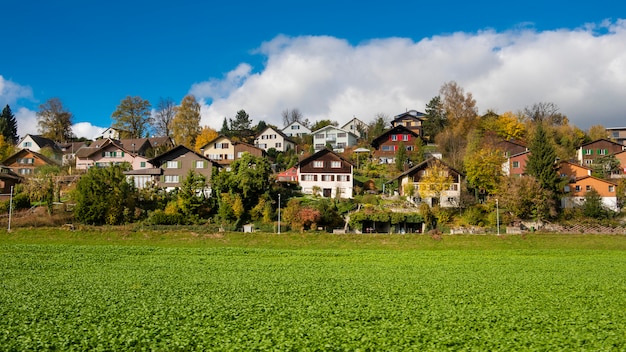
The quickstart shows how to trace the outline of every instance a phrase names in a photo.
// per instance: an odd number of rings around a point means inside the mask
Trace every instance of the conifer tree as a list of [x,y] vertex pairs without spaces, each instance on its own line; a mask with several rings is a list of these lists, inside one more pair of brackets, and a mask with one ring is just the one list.
[[536,131],[529,147],[530,153],[526,166],[526,173],[536,178],[543,189],[556,193],[558,192],[558,187],[560,179],[555,168],[556,156],[555,150],[546,132],[542,123],[537,123]]
[[10,144],[16,144],[19,138],[17,134],[17,122],[15,117],[11,110],[10,106],[6,105],[2,111],[0,115],[0,133],[4,138],[5,141]]

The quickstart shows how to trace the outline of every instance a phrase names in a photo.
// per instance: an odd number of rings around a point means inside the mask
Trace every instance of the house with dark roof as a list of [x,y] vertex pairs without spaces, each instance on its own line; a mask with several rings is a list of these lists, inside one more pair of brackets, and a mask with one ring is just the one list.
[[423,146],[425,143],[419,134],[413,130],[409,129],[403,125],[397,125],[372,140],[371,144],[374,149],[372,156],[378,159],[380,163],[395,163],[395,158],[396,154],[401,147],[405,148],[407,155],[409,155],[418,149],[416,145],[420,140]]
[[210,182],[214,167],[220,166],[206,157],[182,145],[179,145],[163,153],[148,161],[145,168],[126,171],[125,173],[128,179],[132,179],[137,188],[144,188],[147,184],[151,183],[168,191],[180,188],[183,181],[191,171],[204,176],[207,182],[206,194],[210,195]]
[[[461,190],[461,186],[464,179],[464,175],[443,161],[437,158],[432,157],[416,165],[398,176],[389,182],[398,181],[398,188],[401,196],[406,196],[408,201],[418,204],[424,201],[431,206],[438,205],[442,207],[455,207],[460,204]],[[440,173],[434,179],[440,178],[443,184],[437,185],[431,182],[429,178],[435,172]],[[423,198],[419,195],[425,193],[429,195]],[[420,189],[426,189],[426,192],[420,192]],[[437,190],[439,187],[439,192],[429,190]],[[449,182],[443,182],[447,178]]]
[[599,139],[594,141],[586,143],[581,145],[577,152],[578,156],[578,160],[580,161],[581,165],[590,166],[597,162],[597,159],[618,153],[619,152],[626,150],[626,145],[621,144],[607,139]]
[[63,158],[63,153],[57,143],[50,139],[44,137],[40,135],[34,135],[28,134],[22,138],[18,144],[17,147],[21,149],[28,149],[34,152],[38,153],[42,153],[42,150],[48,150],[47,154],[51,155],[50,159],[57,161],[61,165]]
[[0,199],[4,200],[5,199],[9,199],[11,194],[12,188],[17,184],[21,182],[23,178],[14,172],[9,167],[4,165],[0,165]]
[[423,137],[423,123],[427,118],[425,114],[416,110],[410,110],[403,113],[395,116],[391,123],[392,127],[400,126],[401,125],[415,132],[420,136]]
[[76,170],[86,170],[93,166],[98,167],[105,167],[125,163],[130,164],[132,169],[137,169],[146,168],[148,158],[137,153],[137,150],[128,149],[117,140],[110,139],[94,141],[89,147],[83,147],[76,152]]
[[265,157],[267,153],[262,149],[246,143],[233,140],[223,135],[220,135],[200,148],[201,150],[201,154],[211,160],[216,162],[226,170],[230,171],[230,164],[241,157],[244,153],[248,153],[254,156],[261,157]]
[[51,159],[40,153],[35,152],[29,149],[21,149],[3,161],[1,163],[18,175],[27,177],[35,174],[35,170],[39,167],[48,165],[55,166],[60,166],[62,162]]
[[298,182],[304,194],[313,194],[328,198],[353,198],[353,174],[354,164],[333,151],[325,148],[301,160],[296,166],[297,168]]

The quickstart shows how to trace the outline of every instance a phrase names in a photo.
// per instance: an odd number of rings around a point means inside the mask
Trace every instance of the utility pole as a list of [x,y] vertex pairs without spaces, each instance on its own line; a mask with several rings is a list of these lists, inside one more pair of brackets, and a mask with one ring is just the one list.
[[281,196],[282,195],[278,194],[278,234],[282,233],[281,232]]

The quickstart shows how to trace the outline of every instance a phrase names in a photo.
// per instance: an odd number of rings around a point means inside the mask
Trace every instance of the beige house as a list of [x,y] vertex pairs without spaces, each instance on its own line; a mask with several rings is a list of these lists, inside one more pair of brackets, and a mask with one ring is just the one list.
[[268,126],[255,138],[254,143],[255,147],[262,149],[267,152],[269,149],[273,148],[279,152],[284,152],[290,149],[294,149],[296,144],[287,136],[283,132],[272,127]]
[[225,136],[221,135],[216,138],[205,145],[201,149],[201,153],[207,158],[217,163],[228,171],[230,168],[230,164],[241,157],[246,152],[259,157],[266,156],[266,151],[246,143],[232,140]]

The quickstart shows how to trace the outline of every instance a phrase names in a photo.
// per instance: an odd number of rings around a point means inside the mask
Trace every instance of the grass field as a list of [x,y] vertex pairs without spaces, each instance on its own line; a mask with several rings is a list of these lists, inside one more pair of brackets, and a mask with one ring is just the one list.
[[352,236],[317,234],[204,234],[192,231],[154,232],[119,229],[73,231],[22,229],[0,235],[0,350],[419,350],[626,350],[626,236],[577,235],[487,236],[445,236],[438,242],[427,236]]

